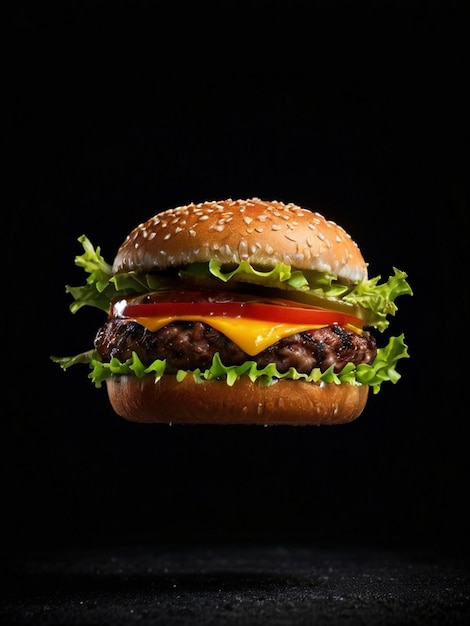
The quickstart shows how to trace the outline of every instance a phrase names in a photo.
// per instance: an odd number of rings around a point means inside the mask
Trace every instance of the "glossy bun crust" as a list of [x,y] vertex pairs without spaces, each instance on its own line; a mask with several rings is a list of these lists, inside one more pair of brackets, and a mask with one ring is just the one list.
[[329,425],[347,423],[357,418],[363,411],[367,402],[369,387],[344,384],[316,384],[303,381],[281,380],[268,387],[252,381],[247,377],[238,379],[232,387],[221,381],[215,380],[199,383],[189,374],[179,383],[174,376],[165,375],[156,383],[153,374],[141,378],[130,376],[114,376],[106,381],[108,394],[112,407],[118,415],[130,421],[146,423],[291,425]]
[[113,264],[113,272],[165,270],[171,267],[179,267],[195,262],[206,262],[214,259],[224,264],[233,264],[245,260],[258,268],[270,269],[277,263],[284,263],[298,269],[330,272],[345,280],[356,281],[367,279],[367,266],[357,245],[343,228],[319,214],[293,204],[252,198],[247,200],[229,200],[199,203],[182,206],[159,213],[134,229],[119,248]]

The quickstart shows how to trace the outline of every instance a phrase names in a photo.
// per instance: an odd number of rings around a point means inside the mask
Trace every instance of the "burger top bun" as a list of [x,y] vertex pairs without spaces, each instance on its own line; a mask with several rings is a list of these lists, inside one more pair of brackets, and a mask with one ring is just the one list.
[[319,214],[300,207],[292,203],[287,204],[277,201],[264,201],[257,198],[205,202],[182,206],[162,212],[136,227],[128,236],[117,252],[113,266],[113,272],[163,270],[173,267],[179,267],[195,262],[207,262],[212,259],[225,264],[248,261],[255,267],[272,267],[277,263],[283,263],[299,269],[331,272],[344,279],[354,281],[367,279],[367,266],[357,245],[343,228]]

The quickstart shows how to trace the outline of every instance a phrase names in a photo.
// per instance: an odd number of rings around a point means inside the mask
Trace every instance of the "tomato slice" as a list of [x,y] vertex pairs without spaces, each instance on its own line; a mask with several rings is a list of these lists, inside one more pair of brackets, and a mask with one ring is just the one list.
[[192,316],[245,318],[268,321],[275,323],[283,323],[309,325],[330,325],[337,324],[343,326],[349,324],[362,329],[363,321],[352,315],[342,312],[311,306],[300,306],[287,300],[275,299],[267,301],[260,301],[252,300],[212,302],[205,301],[189,302],[154,302],[134,304],[130,303],[118,308],[120,317],[131,318],[169,317],[174,318],[187,318]]

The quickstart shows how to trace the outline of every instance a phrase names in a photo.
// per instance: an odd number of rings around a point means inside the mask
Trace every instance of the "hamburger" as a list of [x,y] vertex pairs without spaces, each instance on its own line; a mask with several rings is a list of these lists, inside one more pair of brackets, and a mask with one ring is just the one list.
[[82,362],[91,368],[89,376],[97,388],[105,385],[113,411],[127,420],[150,423],[277,424],[303,425],[338,424],[353,421],[364,411],[370,391],[377,393],[384,382],[396,383],[401,378],[395,367],[398,361],[409,356],[403,335],[389,337],[387,345],[379,348],[373,331],[384,332],[396,311],[395,298],[412,292],[405,273],[395,268],[387,281],[368,277],[368,267],[356,243],[342,227],[315,212],[293,204],[254,198],[194,203],[162,211],[133,229],[119,248],[111,266],[84,234],[79,239],[85,252],[74,259],[88,275],[85,285],[65,288],[73,298],[70,308],[73,314],[86,305],[101,308],[108,317],[96,334],[92,349],[71,357],[50,357],[64,369]]

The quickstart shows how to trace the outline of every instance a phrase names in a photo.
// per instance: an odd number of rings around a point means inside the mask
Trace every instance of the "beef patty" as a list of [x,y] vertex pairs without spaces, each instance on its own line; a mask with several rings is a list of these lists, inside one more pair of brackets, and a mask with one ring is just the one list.
[[221,360],[226,366],[239,365],[248,360],[257,362],[259,369],[273,362],[281,374],[292,367],[301,373],[309,374],[314,367],[324,371],[333,365],[336,373],[340,372],[347,363],[361,364],[373,362],[377,353],[376,340],[367,332],[357,334],[338,325],[333,325],[305,332],[300,332],[284,338],[254,356],[249,355],[222,333],[203,322],[175,321],[154,332],[133,321],[114,317],[101,327],[95,338],[95,347],[104,362],[109,362],[114,356],[123,362],[136,353],[146,367],[157,359],[166,360],[167,365],[166,373],[175,373],[179,370],[207,369],[211,365],[214,354],[219,353]]

